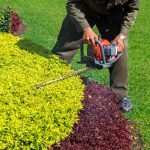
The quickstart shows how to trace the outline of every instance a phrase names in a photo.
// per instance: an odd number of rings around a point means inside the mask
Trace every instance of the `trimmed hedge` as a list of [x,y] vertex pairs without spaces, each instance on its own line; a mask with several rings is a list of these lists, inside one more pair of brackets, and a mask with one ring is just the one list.
[[52,56],[48,59],[45,58],[37,54],[31,54],[28,50],[20,49],[18,43],[21,39],[14,36],[10,34],[4,34],[0,33],[0,107],[0,149],[36,149],[36,150],[40,149],[45,150],[53,144],[53,143],[58,142],[68,136],[71,132],[74,124],[78,119],[78,113],[82,107],[81,100],[83,97],[83,93],[84,85],[79,77],[73,77],[39,89],[35,89],[34,85],[74,72],[70,68],[66,63],[55,56]]
[[80,111],[79,119],[78,124],[75,125],[73,133],[59,144],[54,144],[51,148],[50,150],[131,150],[132,143],[133,137],[132,139],[132,134],[131,127],[133,127],[133,124],[126,119],[123,114],[118,105],[118,96],[111,90],[110,89],[98,84],[95,82],[84,79],[84,82],[87,87],[86,88],[84,93],[85,95],[83,102],[83,110]]

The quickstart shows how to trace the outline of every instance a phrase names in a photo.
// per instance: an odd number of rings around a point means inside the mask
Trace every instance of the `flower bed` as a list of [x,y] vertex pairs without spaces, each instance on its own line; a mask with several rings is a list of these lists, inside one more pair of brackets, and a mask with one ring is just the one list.
[[75,125],[73,133],[59,144],[55,144],[51,149],[52,150],[130,150],[132,145],[132,134],[130,129],[129,128],[130,125],[128,120],[126,119],[125,118],[119,107],[117,103],[118,99],[117,95],[108,88],[106,88],[92,81],[89,81],[84,79],[84,83],[86,84],[85,95],[83,103],[84,109],[80,112],[78,124]]
[[73,72],[67,64],[63,61],[52,55],[49,59],[47,59],[37,54],[33,54],[26,50],[22,49],[17,45],[20,39],[10,34],[4,34],[0,33],[0,107],[0,149],[40,149],[44,150],[51,146],[53,143],[58,142],[68,136],[71,132],[74,124],[78,119],[78,113],[82,107],[81,100],[83,97],[83,91],[84,87],[82,81],[79,77],[73,77],[51,85],[38,89],[33,88],[35,85],[64,75]]

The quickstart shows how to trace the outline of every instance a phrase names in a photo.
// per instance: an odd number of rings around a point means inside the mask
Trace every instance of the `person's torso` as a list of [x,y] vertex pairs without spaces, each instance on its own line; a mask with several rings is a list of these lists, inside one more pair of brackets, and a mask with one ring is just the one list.
[[129,0],[84,0],[88,7],[97,12],[103,14],[109,14],[112,8],[113,8],[118,5],[122,5],[128,1]]

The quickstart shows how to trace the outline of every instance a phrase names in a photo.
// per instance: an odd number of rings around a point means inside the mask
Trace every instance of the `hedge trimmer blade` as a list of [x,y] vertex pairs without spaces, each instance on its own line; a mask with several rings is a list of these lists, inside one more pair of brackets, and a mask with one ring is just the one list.
[[80,74],[90,69],[89,67],[85,67],[85,68],[80,69],[71,74],[69,74],[59,78],[57,78],[53,80],[39,84],[35,85],[35,88],[38,89],[45,86],[56,83],[56,82],[61,81],[68,78],[79,75]]
[[80,49],[81,55],[81,62],[86,62],[87,66],[87,67],[80,69],[79,70],[74,72],[75,73],[69,74],[64,76],[47,82],[39,84],[35,86],[36,88],[37,89],[47,85],[52,84],[65,79],[78,75],[82,73],[91,68],[95,68],[100,69],[111,67],[114,62],[123,54],[121,53],[117,53],[117,46],[115,42],[111,42],[111,44],[108,40],[104,39],[100,39],[100,40],[95,41],[95,46],[92,46],[91,48],[92,56],[84,56],[84,48],[82,44]]

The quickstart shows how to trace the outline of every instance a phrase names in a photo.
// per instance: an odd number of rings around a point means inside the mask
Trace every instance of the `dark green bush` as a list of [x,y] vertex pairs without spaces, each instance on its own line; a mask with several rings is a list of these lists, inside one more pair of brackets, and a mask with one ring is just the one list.
[[0,8],[0,32],[8,32],[9,31],[10,17],[10,12],[11,14],[10,8]]
[[73,77],[59,82],[55,84],[51,85],[38,89],[32,88],[38,83],[48,81],[57,77],[60,77],[68,73],[73,72],[67,64],[63,61],[59,59],[55,56],[52,56],[48,59],[45,58],[37,54],[32,54],[27,50],[22,49],[17,45],[20,39],[10,34],[4,34],[0,33],[0,107],[0,149],[19,150],[24,149],[40,149],[45,150],[53,144],[53,143],[58,142],[68,136],[71,132],[74,124],[78,119],[78,112],[82,107],[81,100],[83,97],[83,91],[84,87],[79,77]]

